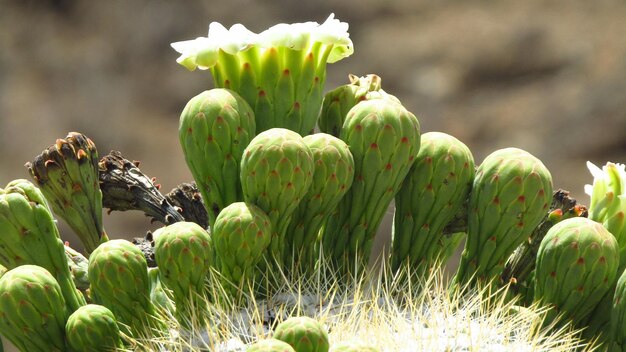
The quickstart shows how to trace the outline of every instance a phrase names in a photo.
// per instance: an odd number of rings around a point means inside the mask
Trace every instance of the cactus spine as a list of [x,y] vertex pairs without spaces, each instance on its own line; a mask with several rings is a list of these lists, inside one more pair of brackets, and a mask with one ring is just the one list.
[[422,135],[421,144],[417,159],[403,183],[395,198],[395,209],[393,228],[392,255],[392,270],[397,270],[402,262],[408,262],[413,270],[420,266],[428,267],[438,260],[445,261],[447,239],[442,236],[443,229],[454,217],[468,197],[474,174],[474,160],[469,148],[457,139],[444,133],[430,132]]
[[208,214],[209,226],[212,226],[219,212],[228,205],[243,199],[239,175],[240,171],[240,163],[244,149],[255,135],[255,122],[254,113],[246,101],[236,92],[226,89],[212,89],[201,93],[190,100],[180,116],[179,137],[186,161],[200,191]]

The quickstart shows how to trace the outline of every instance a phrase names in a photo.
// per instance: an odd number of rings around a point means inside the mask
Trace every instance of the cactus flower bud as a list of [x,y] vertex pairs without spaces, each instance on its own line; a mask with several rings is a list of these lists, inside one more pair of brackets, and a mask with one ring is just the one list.
[[210,69],[216,87],[232,89],[238,93],[248,102],[255,112],[257,133],[276,127],[287,128],[304,135],[311,133],[315,126],[322,102],[327,63],[333,63],[352,54],[353,50],[352,43],[347,32],[348,24],[337,20],[332,13],[322,25],[312,22],[289,24],[278,24],[258,34],[253,33],[239,23],[228,29],[216,22],[210,23],[208,36],[186,41],[171,43],[172,47],[181,54],[177,61],[189,70],[200,69]]

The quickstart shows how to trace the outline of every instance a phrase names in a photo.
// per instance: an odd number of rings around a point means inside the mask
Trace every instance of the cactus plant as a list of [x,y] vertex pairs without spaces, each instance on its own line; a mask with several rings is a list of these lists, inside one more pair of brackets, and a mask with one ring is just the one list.
[[115,239],[102,244],[92,252],[89,258],[88,274],[91,285],[90,291],[93,302],[104,306],[111,310],[119,322],[126,325],[121,331],[126,334],[138,338],[148,336],[157,336],[163,332],[164,326],[156,315],[155,305],[150,299],[150,281],[148,277],[148,269],[145,257],[140,250],[127,240]]
[[516,247],[529,238],[530,234],[548,212],[552,194],[552,181],[550,173],[541,161],[526,151],[516,148],[505,148],[491,153],[477,169],[468,204],[468,232],[467,241],[455,279],[456,283],[467,284],[478,280],[489,281],[501,275],[506,260]]
[[243,151],[255,135],[255,123],[254,112],[238,93],[228,89],[212,89],[201,93],[190,100],[185,107],[180,117],[179,138],[187,164],[201,193],[208,214],[209,226],[213,225],[217,216],[222,209],[232,203],[243,200],[239,175],[240,171],[240,163]]
[[376,99],[361,102],[351,109],[342,128],[341,138],[349,147],[355,161],[355,176],[352,186],[340,202],[336,210],[326,223],[322,237],[324,251],[328,252],[330,258],[341,266],[348,264],[352,265],[357,257],[360,263],[367,263],[377,229],[388,207],[414,162],[420,146],[420,125],[416,117],[401,105],[388,99]]
[[228,30],[216,21],[210,24],[208,37],[187,41],[172,43],[172,47],[181,54],[177,62],[189,69],[210,69],[216,87],[227,88],[236,91],[248,102],[255,112],[257,133],[273,128],[288,128],[302,135],[310,134],[314,129],[323,99],[323,91],[326,75],[326,64],[336,62],[353,53],[352,43],[347,32],[348,24],[336,20],[332,14],[321,26],[313,22],[276,25],[259,34],[252,33],[239,23]]
[[268,261],[280,263],[284,256],[286,232],[293,213],[307,192],[312,182],[314,167],[312,154],[300,135],[287,129],[279,128],[274,128],[261,133],[254,138],[245,150],[241,165],[241,179],[245,201],[256,205],[268,215],[273,229],[269,250],[265,257]]
[[65,220],[78,236],[88,253],[92,252],[100,243],[108,239],[103,227],[102,218],[102,193],[99,186],[98,152],[94,143],[82,133],[70,132],[65,139],[57,139],[56,143],[45,150],[35,158],[33,162],[25,164],[33,178],[49,202],[53,211],[59,216]]
[[33,265],[23,265],[7,271],[0,279],[0,334],[10,340],[21,352],[38,352],[65,351],[65,324],[69,313],[60,287],[50,272],[41,267]]
[[258,341],[247,348],[245,352],[296,352],[293,347],[292,347],[287,343],[280,340],[274,339],[264,339]]
[[[453,218],[466,200],[470,190],[474,174],[474,159],[468,147],[457,139],[447,134],[438,132],[430,132],[422,135],[420,149],[415,162],[395,198],[395,210],[393,226],[392,257],[392,269],[397,270],[402,262],[408,262],[411,268],[416,268],[420,265],[428,267],[436,260],[446,261],[444,249],[446,240],[442,235],[443,229]],[[451,244],[458,244],[458,240]]]
[[65,326],[65,330],[67,342],[70,351],[77,352],[102,352],[113,351],[124,347],[117,321],[113,313],[107,308],[101,305],[89,304],[78,309],[70,315]]
[[212,241],[208,232],[193,222],[178,222],[159,229],[154,232],[155,250],[155,259],[158,266],[160,281],[171,290],[176,307],[176,314],[180,323],[185,327],[189,327],[190,315],[193,314],[192,310],[205,311],[207,302],[205,280],[213,264],[214,258]]
[[542,241],[537,256],[534,292],[535,301],[539,301],[553,308],[549,313],[546,319],[549,323],[560,313],[564,314],[566,319],[575,324],[586,318],[596,306],[602,297],[611,287],[617,279],[617,268],[619,264],[619,250],[615,238],[600,224],[586,218],[576,217],[561,221],[551,228]]
[[318,123],[320,131],[339,137],[345,119],[349,110],[362,100],[385,98],[400,103],[398,99],[382,90],[381,85],[381,78],[375,74],[371,74],[361,77],[350,74],[349,79],[350,83],[336,88],[325,94]]
[[307,193],[295,211],[287,231],[285,264],[298,263],[305,268],[313,269],[318,258],[319,242],[319,231],[329,215],[337,206],[339,202],[350,188],[354,177],[354,160],[347,145],[341,140],[326,133],[317,133],[303,138],[304,142],[312,152],[314,164],[313,181]]
[[25,180],[17,180],[12,182],[4,189],[0,191],[0,244],[0,264],[10,269],[26,264],[38,265],[46,269],[54,276],[62,290],[69,311],[73,311],[85,304],[85,300],[81,293],[77,290],[72,278],[69,267],[64,244],[59,237],[58,230],[41,192]]
[[293,347],[296,352],[328,352],[329,348],[329,341],[328,334],[323,326],[317,320],[304,316],[299,317],[292,317],[279,324],[274,331],[273,338],[286,342]]
[[270,243],[272,234],[272,227],[270,219],[263,210],[251,203],[237,202],[228,206],[219,214],[212,232],[212,237],[216,252],[216,261],[220,273],[225,280],[224,287],[230,292],[232,296],[236,296],[238,290],[246,291],[251,279],[255,273],[256,266],[262,258],[264,252]]

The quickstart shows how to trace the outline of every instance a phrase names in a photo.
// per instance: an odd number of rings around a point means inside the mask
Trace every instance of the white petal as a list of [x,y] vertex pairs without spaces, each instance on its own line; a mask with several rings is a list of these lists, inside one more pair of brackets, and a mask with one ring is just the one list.
[[605,176],[603,171],[594,164],[589,161],[587,161],[587,166],[589,170],[594,178],[604,178]]

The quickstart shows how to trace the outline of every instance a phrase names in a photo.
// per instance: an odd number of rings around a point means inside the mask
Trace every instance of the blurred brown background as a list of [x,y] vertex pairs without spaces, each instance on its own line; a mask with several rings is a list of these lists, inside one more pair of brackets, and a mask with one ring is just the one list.
[[[290,1],[286,0],[174,1],[143,0],[133,1],[0,1],[0,186],[16,178],[29,178],[23,164],[70,131],[80,131],[93,138],[102,156],[114,148],[130,159],[140,160],[143,172],[157,177],[165,192],[191,178],[177,140],[178,117],[187,100],[212,85],[209,72],[189,72],[174,62],[178,55],[168,44],[205,35],[210,21],[218,21],[228,27],[238,21],[257,33],[278,22],[324,21],[331,12],[349,24],[356,54],[328,67],[327,90],[347,82],[347,75],[376,73],[382,77],[384,90],[395,95],[420,118],[423,132],[439,130],[454,135],[470,147],[478,164],[491,151],[508,146],[524,148],[544,161],[553,174],[555,186],[568,189],[585,204],[589,201],[583,193],[583,185],[592,181],[584,163],[626,162],[626,2],[620,0],[580,1],[444,1],[396,0]],[[105,224],[111,238],[138,236],[155,227],[139,213],[105,215]],[[72,240],[66,227],[61,227],[63,237]]]

